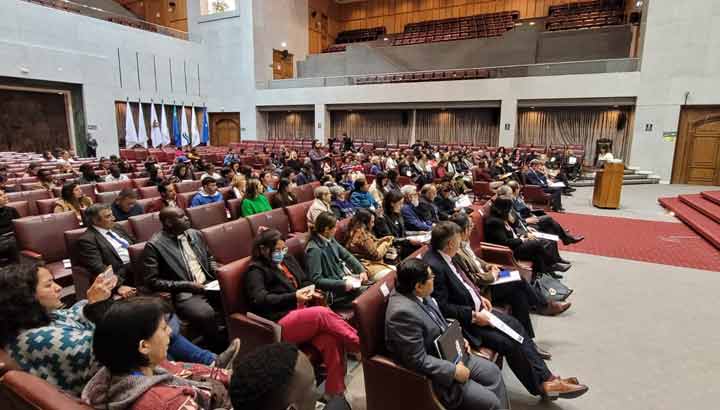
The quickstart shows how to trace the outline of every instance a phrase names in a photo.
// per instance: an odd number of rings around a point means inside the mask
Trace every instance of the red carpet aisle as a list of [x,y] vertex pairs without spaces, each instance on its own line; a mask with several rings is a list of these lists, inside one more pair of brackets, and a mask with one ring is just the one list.
[[585,235],[586,239],[577,245],[561,246],[562,250],[655,263],[716,271],[720,271],[720,252],[692,230],[683,224],[679,223],[659,222],[625,218],[609,217],[566,213],[562,214],[551,213],[554,218],[573,233]]

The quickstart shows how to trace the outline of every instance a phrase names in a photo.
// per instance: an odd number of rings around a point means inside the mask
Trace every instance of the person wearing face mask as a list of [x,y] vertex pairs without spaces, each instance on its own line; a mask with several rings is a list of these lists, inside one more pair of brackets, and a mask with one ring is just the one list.
[[286,245],[280,232],[274,229],[268,229],[257,235],[253,244],[252,262],[245,277],[245,291],[250,304],[250,311],[270,320],[276,321],[282,328],[282,338],[284,342],[296,344],[310,343],[320,351],[328,371],[325,392],[330,397],[341,395],[345,392],[344,378],[345,372],[344,355],[346,351],[355,352],[359,351],[359,339],[356,331],[338,315],[325,306],[312,306],[314,301],[323,300],[323,295],[316,290],[296,259],[288,253]]
[[220,333],[216,320],[216,313],[221,310],[218,292],[205,292],[205,284],[217,279],[217,265],[201,232],[190,228],[190,222],[182,209],[174,207],[164,207],[158,215],[163,228],[147,242],[143,255],[145,271],[145,283],[153,292],[171,292],[174,306],[178,316],[200,331],[211,350],[220,351],[226,343]]

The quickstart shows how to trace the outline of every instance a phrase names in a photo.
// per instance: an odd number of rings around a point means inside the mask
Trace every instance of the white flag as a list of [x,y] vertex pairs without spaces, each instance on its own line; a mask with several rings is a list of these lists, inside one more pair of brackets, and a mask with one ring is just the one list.
[[189,134],[187,118],[185,109],[184,105],[183,107],[182,105],[180,115],[181,113],[181,134],[183,146],[188,145],[190,145],[191,141],[190,140],[190,134]]
[[129,101],[126,101],[126,111],[125,132],[126,148],[131,148],[138,143],[137,129],[136,130]]
[[148,137],[146,127],[145,128],[144,116],[141,102],[139,102],[139,108],[138,131],[137,138],[139,144],[144,147],[147,147],[147,141]]
[[151,139],[153,147],[159,147],[163,142],[163,137],[161,131],[160,124],[158,120],[157,114],[153,103],[152,102],[150,107],[151,113]]
[[191,112],[192,112],[191,117],[191,126],[192,146],[194,147],[199,145],[201,141],[200,139],[200,135],[199,130],[197,124],[196,111],[194,107],[192,107]]
[[166,112],[164,106],[164,102],[161,107],[161,128],[162,144],[166,145],[171,144],[171,142],[168,125]]

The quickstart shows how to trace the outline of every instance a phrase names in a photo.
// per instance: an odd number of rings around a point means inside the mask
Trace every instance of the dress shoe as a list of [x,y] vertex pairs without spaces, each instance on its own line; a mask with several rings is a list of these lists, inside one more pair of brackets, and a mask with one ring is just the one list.
[[551,270],[555,271],[564,272],[568,271],[571,267],[571,264],[567,264],[559,262],[551,266]]
[[575,192],[576,190],[575,188],[569,187],[567,189],[568,192]]
[[536,345],[536,350],[539,355],[542,359],[546,361],[551,360],[552,356],[550,353]]
[[581,235],[577,236],[574,236],[570,234],[566,234],[564,239],[563,237],[563,243],[566,245],[570,245],[581,242],[581,241],[585,239],[585,237]]
[[563,208],[552,208],[553,213],[554,212],[561,213],[565,212],[565,209]]
[[572,196],[574,195],[570,192],[569,192],[565,191],[567,192],[562,192],[562,195],[565,196]]
[[557,279],[562,279],[565,277],[559,273],[553,272],[552,271],[548,273],[552,278]]
[[214,367],[225,369],[233,369],[233,363],[239,351],[241,344],[240,338],[234,338],[227,349],[218,355],[214,364]]
[[570,265],[573,264],[569,261],[562,258],[559,261],[559,262],[565,264]]
[[584,394],[589,390],[587,385],[568,383],[567,379],[555,378],[542,383],[542,396],[551,400],[555,400],[559,398],[571,399],[576,398]]
[[549,301],[547,307],[540,313],[548,316],[555,316],[560,314],[566,311],[572,306],[572,302],[565,302]]

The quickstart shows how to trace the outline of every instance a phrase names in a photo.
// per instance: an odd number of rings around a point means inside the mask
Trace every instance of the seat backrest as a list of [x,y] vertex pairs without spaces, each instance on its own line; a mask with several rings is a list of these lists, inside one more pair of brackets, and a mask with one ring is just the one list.
[[285,244],[288,249],[288,254],[292,255],[298,262],[303,268],[305,265],[305,247],[307,242],[308,236],[306,233],[301,235],[297,235],[290,238],[285,241]]
[[178,193],[192,192],[196,192],[200,189],[201,185],[201,181],[189,180],[183,181],[175,184],[176,189]]
[[65,212],[63,213],[33,216],[18,219],[13,221],[19,249],[32,251],[42,255],[43,259],[46,263],[52,263],[67,258],[68,252],[65,244],[64,233],[66,231],[79,228],[79,224],[74,212]]
[[396,277],[396,273],[393,271],[374,284],[353,301],[353,308],[361,345],[361,352],[364,358],[370,358],[377,354],[385,351],[384,329],[385,325],[385,313],[389,294],[395,287]]
[[227,201],[227,206],[230,211],[231,219],[235,220],[236,219],[241,218],[242,204],[242,199],[232,199]]
[[126,180],[110,182],[97,183],[95,187],[98,193],[107,192],[120,191],[127,188],[133,188],[133,184],[132,180]]
[[247,257],[220,267],[218,271],[218,278],[220,289],[221,299],[225,315],[228,316],[235,313],[245,313],[249,310],[244,290],[244,276],[248,269],[253,257]]
[[257,235],[260,227],[275,228],[281,233],[283,238],[287,238],[290,230],[289,225],[289,221],[284,209],[277,209],[270,211],[253,215],[247,218],[250,223],[253,236]]
[[139,242],[143,242],[148,240],[156,233],[162,230],[162,225],[159,219],[159,212],[152,213],[134,216],[129,218],[129,222],[136,239]]
[[157,188],[157,186],[147,186],[139,188],[139,194],[141,198],[155,198],[160,197],[160,194]]
[[285,210],[288,216],[291,232],[308,232],[307,217],[307,213],[312,204],[312,200],[304,202],[289,206],[285,208]]
[[274,198],[276,194],[276,192],[264,192],[263,195],[267,198],[268,202],[268,203],[272,204]]
[[22,201],[24,200],[28,202],[28,204],[30,215],[38,215],[37,200],[44,199],[49,199],[53,197],[50,192],[44,189],[39,189],[37,190],[16,192],[12,193],[7,193],[8,200],[11,202]]
[[18,213],[21,218],[24,217],[30,216],[30,212],[29,208],[28,201],[24,200],[22,201],[10,202],[5,206],[11,207],[16,209]]
[[197,191],[193,191],[189,192],[177,193],[176,200],[177,205],[181,208],[186,210],[189,206],[191,202],[193,197],[197,194]]
[[157,200],[157,198],[145,198],[143,199],[138,199],[137,204],[140,205],[144,212],[145,209],[151,204]]
[[32,409],[55,410],[91,410],[92,408],[84,404],[78,399],[73,397],[42,379],[29,373],[19,370],[10,370],[1,377],[0,382],[0,404],[4,410],[19,410]]
[[186,209],[186,213],[190,220],[192,227],[199,230],[208,227],[221,224],[227,221],[227,213],[224,202],[222,201]]
[[250,256],[252,251],[252,234],[249,221],[244,218],[205,228],[201,230],[211,253],[219,263],[226,264]]
[[110,192],[100,192],[96,195],[97,199],[97,203],[106,204],[112,204],[119,194],[119,191],[112,191]]
[[145,187],[147,187],[149,183],[149,179],[148,177],[144,177],[142,178],[135,178],[131,180],[133,184],[134,187],[138,189]]
[[146,243],[144,240],[143,242],[139,242],[129,246],[128,251],[130,257],[131,269],[133,273],[133,282],[135,287],[139,287],[144,286],[144,274],[145,270],[142,255],[143,257],[144,250]]
[[336,225],[336,229],[335,236],[336,240],[344,246],[345,242],[346,242],[348,233],[349,225],[351,218],[346,218],[337,221]]
[[53,213],[55,205],[57,200],[53,198],[54,199],[42,199],[36,201],[37,211],[38,209],[38,215],[44,215]]
[[295,193],[298,203],[301,203],[314,200],[314,187],[310,184],[306,184],[297,187],[294,193]]

